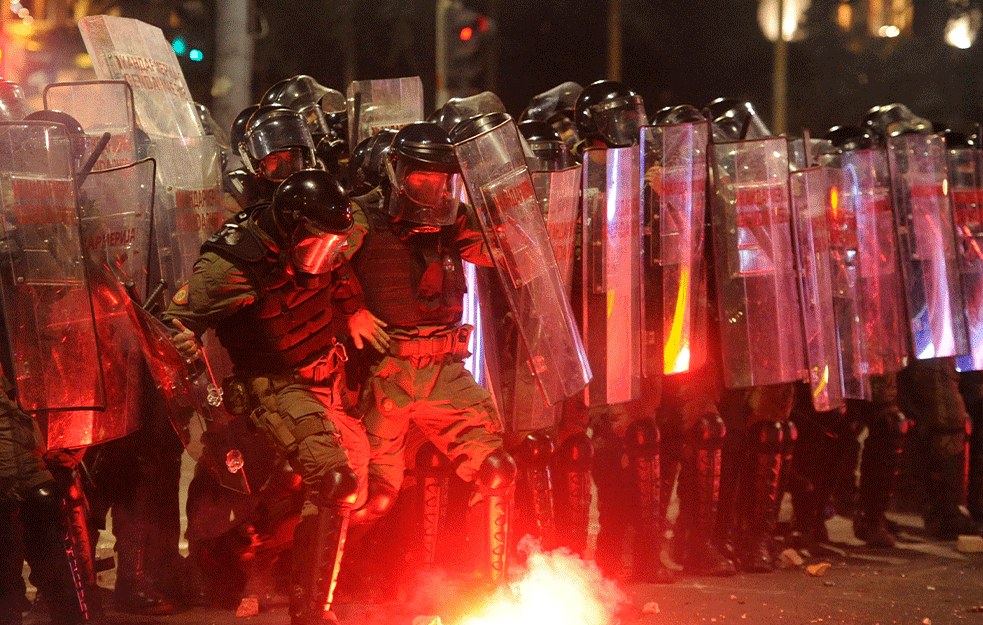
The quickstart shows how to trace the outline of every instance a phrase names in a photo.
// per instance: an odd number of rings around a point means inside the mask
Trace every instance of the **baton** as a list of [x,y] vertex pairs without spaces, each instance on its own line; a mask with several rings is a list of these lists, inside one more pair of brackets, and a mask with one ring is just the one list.
[[76,175],[76,191],[81,188],[85,180],[90,173],[111,139],[111,133],[105,132],[101,137],[79,172]]

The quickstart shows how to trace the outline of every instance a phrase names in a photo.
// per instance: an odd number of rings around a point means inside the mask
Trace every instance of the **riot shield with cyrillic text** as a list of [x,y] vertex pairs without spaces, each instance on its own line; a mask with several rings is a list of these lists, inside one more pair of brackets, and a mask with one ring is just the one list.
[[798,270],[808,378],[813,407],[821,413],[845,404],[834,300],[833,279],[831,272],[831,245],[830,228],[827,218],[831,186],[827,167],[814,167],[790,173],[790,192],[795,241],[796,261]]
[[787,141],[783,137],[750,141],[714,144],[711,153],[711,170],[714,194],[712,209],[713,238],[724,385],[734,388],[790,382],[805,378],[802,325],[791,236]]
[[960,273],[969,340],[969,353],[956,359],[959,371],[983,370],[983,153],[978,149],[970,148],[948,149],[948,175],[952,198],[958,265]]
[[580,391],[590,378],[590,370],[549,242],[546,227],[525,162],[515,124],[509,119],[494,128],[454,146],[467,189],[501,279],[502,285],[524,344],[530,355],[529,364],[549,405]]
[[897,226],[900,258],[915,357],[920,359],[953,356],[967,353],[969,348],[956,255],[951,205],[947,194],[947,163],[944,142],[938,135],[907,134],[889,138],[888,151],[895,222]]
[[588,406],[617,404],[641,398],[641,331],[642,327],[641,230],[639,179],[640,160],[638,147],[586,150],[583,159],[582,208],[583,337],[594,376],[587,390]]
[[149,158],[130,165],[97,171],[87,176],[80,191],[79,210],[86,254],[93,263],[107,268],[137,301],[144,302],[148,287],[150,240],[153,215],[156,163]]
[[646,376],[680,373],[699,367],[706,359],[706,271],[705,254],[706,150],[709,131],[708,124],[695,123],[644,127],[641,134],[642,181],[644,294],[643,371]]
[[44,89],[44,105],[46,109],[61,111],[69,114],[78,121],[87,135],[96,138],[100,137],[106,132],[110,132],[110,139],[93,166],[94,171],[128,165],[137,160],[135,131],[136,125],[133,90],[125,81],[105,81],[53,83]]
[[0,123],[0,182],[2,186],[3,236],[0,258],[3,273],[0,282],[7,336],[14,370],[7,373],[25,410],[32,413],[105,408],[107,402],[104,376],[79,227],[70,140],[65,128],[40,122]]
[[172,293],[186,282],[199,255],[201,245],[229,216],[222,204],[221,169],[218,148],[214,136],[175,138],[154,137],[150,153],[159,163],[166,162],[170,164],[169,170],[159,175],[154,227],[160,263],[160,276]]
[[848,151],[841,156],[842,188],[841,203],[854,213],[857,241],[857,281],[861,302],[862,342],[865,348],[866,375],[883,375],[899,371],[906,365],[908,353],[908,324],[904,307],[904,290],[899,267],[898,247],[890,191],[890,183],[886,150]]
[[[568,301],[571,295],[573,265],[581,179],[581,168],[577,166],[561,170],[531,172],[533,184],[545,220],[550,243],[565,291]],[[513,368],[515,378],[509,403],[504,414],[509,418],[509,429],[520,432],[536,430],[556,426],[561,415],[562,404],[547,405],[538,389],[530,368],[526,366],[518,366]],[[520,365],[528,360],[528,354],[520,340],[515,359]]]
[[829,260],[834,320],[838,346],[839,368],[842,378],[843,394],[845,398],[870,399],[871,391],[867,377],[866,346],[861,318],[862,308],[862,296],[860,292],[857,220],[853,203],[845,191],[842,172],[838,159],[835,164],[823,169],[826,186],[825,210],[829,233]]
[[424,119],[424,104],[422,83],[419,76],[390,79],[354,81],[348,86],[347,99],[349,130],[349,144],[353,149],[363,140],[385,129],[398,130],[404,126]]

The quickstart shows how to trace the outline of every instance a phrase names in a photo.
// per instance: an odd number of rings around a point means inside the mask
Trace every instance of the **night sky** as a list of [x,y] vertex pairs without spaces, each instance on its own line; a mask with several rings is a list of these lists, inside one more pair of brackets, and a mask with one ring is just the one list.
[[[792,135],[807,127],[815,136],[838,124],[856,124],[872,105],[900,102],[907,104],[919,115],[965,130],[983,119],[982,40],[968,50],[959,50],[943,43],[946,8],[940,0],[915,0],[915,32],[909,37],[887,39],[844,33],[832,22],[837,0],[814,0],[807,19],[809,34],[805,40],[789,44],[788,130]],[[773,45],[764,37],[757,22],[757,0],[623,0],[623,81],[644,96],[649,114],[666,105],[685,103],[702,106],[720,95],[753,101],[766,121],[771,121]],[[270,24],[270,35],[257,46],[256,96],[277,79],[308,72],[324,84],[344,91],[346,66],[359,79],[420,75],[424,81],[428,112],[434,105],[434,0],[258,0]],[[584,84],[605,77],[607,3],[601,0],[496,0],[476,0],[465,3],[480,12],[498,13],[498,47],[496,84],[487,86],[501,97],[511,113],[518,115],[532,96],[569,79]]]

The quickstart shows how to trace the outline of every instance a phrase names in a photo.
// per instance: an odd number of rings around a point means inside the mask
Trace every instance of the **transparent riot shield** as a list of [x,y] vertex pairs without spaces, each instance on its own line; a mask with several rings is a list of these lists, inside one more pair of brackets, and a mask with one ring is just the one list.
[[353,149],[361,141],[384,129],[398,130],[404,126],[424,119],[424,104],[422,82],[418,76],[393,79],[354,81],[349,85],[347,92],[349,131],[349,144]]
[[148,285],[150,240],[153,211],[156,165],[153,160],[147,159],[127,166],[101,170],[86,177],[79,194],[79,211],[86,255],[92,263],[107,268],[126,288],[131,297],[142,303],[145,299]]
[[709,129],[706,123],[643,127],[641,149],[644,291],[643,372],[647,377],[688,371],[705,363],[707,314],[705,301],[706,275],[705,251],[706,151]]
[[948,149],[948,171],[953,207],[953,217],[956,234],[958,267],[960,271],[965,313],[969,338],[969,354],[957,358],[957,366],[960,371],[983,370],[983,156],[977,148]]
[[638,148],[594,149],[585,151],[583,160],[582,205],[583,335],[594,376],[587,390],[587,406],[607,405],[625,402],[641,398],[641,325],[642,308],[640,195],[638,181],[640,161]]
[[231,417],[223,406],[222,393],[206,361],[198,372],[193,371],[178,353],[172,343],[169,331],[161,322],[124,295],[117,282],[117,295],[123,298],[120,309],[135,329],[139,339],[139,346],[151,375],[165,401],[169,418],[190,456],[200,465],[208,469],[224,487],[244,493],[250,493],[243,469],[243,455],[235,446],[229,428]]
[[159,163],[169,163],[168,171],[159,174],[154,227],[160,263],[160,277],[172,292],[186,281],[206,239],[229,217],[222,204],[221,170],[218,146],[213,136],[171,138],[155,137],[151,146],[151,153]]
[[[80,19],[79,28],[97,76],[101,80],[123,80],[133,88],[135,107],[141,127],[149,136],[182,137],[201,137],[204,132],[185,79],[172,47],[159,28],[135,19],[103,15],[94,15]],[[160,167],[167,170],[166,164],[161,162]]]
[[510,119],[490,130],[455,146],[468,192],[499,273],[502,285],[523,341],[530,355],[530,365],[548,404],[552,405],[582,389],[590,378],[590,369],[557,268],[542,215],[520,145],[518,131]]
[[815,409],[821,413],[845,405],[834,301],[833,284],[831,272],[831,243],[827,204],[831,196],[827,168],[814,167],[790,173],[790,190],[803,324],[805,335],[805,351],[812,402]]
[[[533,171],[531,175],[537,198],[545,220],[550,243],[565,290],[564,294],[569,301],[571,294],[573,265],[582,168],[578,166],[556,171]],[[535,380],[529,367],[519,366],[514,368],[514,379],[511,396],[505,414],[509,419],[509,429],[520,432],[533,431],[554,426],[559,422],[562,404],[547,405],[541,393],[537,390]],[[516,362],[523,363],[529,359],[527,351],[520,341],[516,353]]]
[[137,160],[135,131],[136,123],[133,91],[129,84],[123,81],[106,81],[54,83],[45,87],[43,95],[45,109],[67,112],[78,121],[89,137],[98,138],[106,131],[112,136],[93,167],[95,171],[128,165]]
[[[5,373],[16,388],[22,407],[29,412],[105,409],[107,403],[103,369],[80,233],[72,168],[70,140],[64,127],[38,122],[0,123],[0,185],[2,189],[3,233],[0,286],[7,335],[14,371]],[[93,430],[91,422],[81,426],[80,439]]]
[[841,158],[842,186],[841,205],[852,211],[855,218],[857,242],[857,281],[861,304],[862,341],[865,348],[866,375],[883,375],[899,371],[906,365],[908,353],[908,324],[904,307],[904,292],[899,265],[897,234],[895,230],[886,150],[862,150],[844,153]]
[[923,359],[967,354],[969,348],[956,255],[951,204],[947,196],[947,163],[944,142],[938,135],[906,134],[889,138],[888,152],[894,214],[897,227],[900,258],[915,358]]
[[862,321],[862,295],[860,291],[857,219],[854,205],[845,193],[842,172],[838,160],[834,166],[823,168],[826,191],[826,218],[829,229],[829,260],[834,320],[838,346],[839,365],[844,397],[856,399],[871,399],[871,391],[867,375],[866,350]]
[[711,153],[714,196],[712,218],[723,369],[725,386],[734,388],[790,382],[805,378],[802,321],[799,305],[791,236],[787,144],[785,137],[715,144]]

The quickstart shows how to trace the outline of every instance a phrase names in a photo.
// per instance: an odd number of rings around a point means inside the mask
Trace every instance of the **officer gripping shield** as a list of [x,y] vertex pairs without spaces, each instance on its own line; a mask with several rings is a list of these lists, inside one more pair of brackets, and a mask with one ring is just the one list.
[[725,385],[730,388],[768,385],[799,380],[805,378],[802,328],[791,239],[788,164],[788,144],[784,137],[714,144],[710,155],[714,189],[713,230],[723,369]]
[[490,129],[456,144],[455,149],[467,188],[498,271],[524,343],[529,352],[529,364],[549,405],[580,391],[590,379],[590,370],[549,242],[546,227],[526,165],[517,130],[510,117],[503,115],[503,121]]
[[583,235],[582,239],[583,271],[583,338],[595,374],[587,390],[587,406],[611,405],[639,399],[641,395],[641,255],[640,251],[641,233],[639,181],[640,161],[638,147],[587,149],[583,157]]
[[641,135],[641,157],[645,298],[645,329],[643,335],[643,371],[647,377],[688,371],[701,365],[706,359],[706,305],[706,270],[704,256],[706,165],[706,149],[709,130],[707,122],[644,126]]

